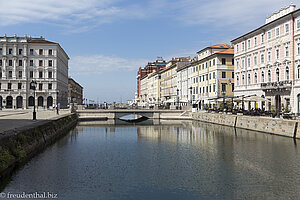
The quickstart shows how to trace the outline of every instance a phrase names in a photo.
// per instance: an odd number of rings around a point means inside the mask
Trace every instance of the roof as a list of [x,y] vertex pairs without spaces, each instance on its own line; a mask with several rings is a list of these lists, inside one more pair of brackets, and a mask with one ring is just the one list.
[[198,53],[199,53],[207,49],[226,49],[231,48],[226,44],[215,44],[217,45],[210,46],[203,49],[197,52]]
[[276,23],[277,21],[282,19],[289,15],[291,15],[299,11],[300,9],[298,9],[296,10],[291,12],[281,17],[278,17],[280,18],[274,20],[259,27],[247,33],[232,40],[231,39],[232,44],[233,42],[246,36],[247,35],[248,35],[257,31],[260,29],[261,29],[273,23]]
[[29,43],[47,43],[54,44],[58,44],[58,43],[46,40],[42,38],[31,38],[26,41]]
[[214,54],[234,54],[234,49],[232,48],[228,49],[227,49],[223,51],[217,52]]

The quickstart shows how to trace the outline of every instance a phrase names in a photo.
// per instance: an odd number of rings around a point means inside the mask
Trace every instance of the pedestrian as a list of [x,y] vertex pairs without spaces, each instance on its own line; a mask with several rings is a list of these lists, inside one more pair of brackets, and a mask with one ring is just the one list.
[[57,104],[56,107],[57,115],[59,115],[59,106]]

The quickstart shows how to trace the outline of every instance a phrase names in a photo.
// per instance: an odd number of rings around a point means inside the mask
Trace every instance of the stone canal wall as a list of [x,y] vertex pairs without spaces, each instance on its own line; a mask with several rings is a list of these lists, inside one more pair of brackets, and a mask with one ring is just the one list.
[[66,134],[71,128],[75,127],[78,118],[76,114],[69,114],[59,118],[51,120],[46,120],[40,121],[29,126],[11,130],[1,133],[0,138],[0,178],[7,174],[16,166],[24,162],[29,159],[62,136]]
[[228,114],[212,113],[201,112],[199,113],[193,113],[191,117],[195,120],[211,123],[228,126],[239,128],[256,131],[268,133],[285,136],[289,137],[300,138],[300,129],[298,121],[266,117],[253,116],[233,115]]

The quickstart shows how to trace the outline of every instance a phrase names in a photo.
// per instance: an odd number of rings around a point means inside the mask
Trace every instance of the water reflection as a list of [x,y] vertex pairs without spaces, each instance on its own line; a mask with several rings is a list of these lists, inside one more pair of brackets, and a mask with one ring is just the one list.
[[12,177],[4,192],[47,191],[58,192],[60,199],[246,199],[300,199],[299,185],[300,179],[299,169],[300,165],[299,149],[292,139],[228,127],[198,122],[186,121],[151,121],[152,125],[120,125],[116,126],[107,122],[102,124],[80,123],[74,131],[41,154],[36,157]]

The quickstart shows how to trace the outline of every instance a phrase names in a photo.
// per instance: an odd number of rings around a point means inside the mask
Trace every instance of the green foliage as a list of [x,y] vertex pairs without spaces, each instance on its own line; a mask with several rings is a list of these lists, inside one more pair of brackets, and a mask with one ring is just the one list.
[[10,162],[11,162],[13,158],[12,154],[11,156],[8,150],[4,150],[4,149],[0,151],[0,167],[3,168],[7,168]]

